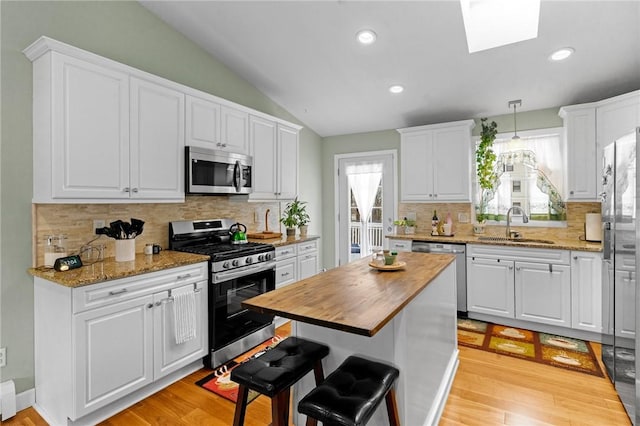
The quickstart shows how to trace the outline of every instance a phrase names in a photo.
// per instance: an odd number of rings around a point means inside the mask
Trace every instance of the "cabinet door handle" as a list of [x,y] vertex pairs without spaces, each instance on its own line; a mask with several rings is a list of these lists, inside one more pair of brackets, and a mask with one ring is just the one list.
[[219,142],[215,144],[217,145],[215,146],[221,147],[222,145],[223,144]]
[[138,193],[138,188],[133,188],[132,191],[134,193]]
[[123,289],[112,291],[108,292],[110,293],[108,294],[112,296],[122,294],[128,291],[126,288],[123,288]]
[[281,276],[284,277],[289,275],[291,273],[287,272],[284,272],[286,273],[282,273]]
[[155,301],[155,306],[157,307],[162,305],[162,301],[157,301],[156,303]]
[[128,193],[130,192],[130,188],[129,187],[125,187],[123,190],[123,192]]
[[573,195],[574,193],[574,192],[572,189],[570,192],[570,195]]
[[191,277],[191,274],[189,273],[187,274],[177,276],[177,280],[181,280],[186,279]]
[[573,259],[576,260],[579,258],[576,256],[574,256]]
[[553,265],[551,264],[548,265],[549,269],[549,272],[552,273],[553,273]]
[[[509,266],[509,270],[513,270],[514,267],[513,266]],[[518,269],[519,271],[519,268]]]
[[147,306],[148,310],[149,309],[153,308],[153,303],[149,303]]

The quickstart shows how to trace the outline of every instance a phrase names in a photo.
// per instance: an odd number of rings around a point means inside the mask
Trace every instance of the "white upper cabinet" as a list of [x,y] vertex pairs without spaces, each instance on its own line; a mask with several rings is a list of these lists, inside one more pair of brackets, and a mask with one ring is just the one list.
[[397,130],[401,135],[401,201],[410,202],[471,202],[471,158],[472,148],[471,131],[475,125],[473,119],[455,122],[407,128]]
[[594,104],[588,104],[561,108],[559,114],[563,119],[564,134],[567,146],[566,166],[567,190],[566,198],[570,201],[577,200],[593,200],[597,198],[599,181],[598,177],[596,160],[597,156],[596,147],[596,108]]
[[245,154],[249,152],[249,114],[245,111],[229,107],[223,105],[221,111],[221,143],[220,148],[233,152]]
[[634,131],[635,127],[640,126],[640,90],[630,93],[592,103],[562,107],[559,112],[564,122],[564,132],[567,145],[567,200],[599,200],[602,171],[602,154],[603,148],[617,139]]
[[130,171],[130,188],[125,188],[125,192],[131,192],[131,198],[141,199],[184,200],[184,175],[183,171],[184,153],[184,97],[182,93],[162,85],[131,77],[131,102]]
[[34,140],[33,148],[34,170],[33,202],[65,202],[70,199],[107,198],[129,198],[129,194],[122,192],[129,185],[129,78],[126,74],[53,52],[39,58],[34,65]]
[[290,200],[296,197],[298,189],[298,172],[299,128],[285,125],[265,118],[251,115],[249,119],[251,156],[253,157],[253,191],[249,199],[256,200]]
[[[292,199],[297,195],[298,159],[298,134],[301,127],[201,91],[156,76],[43,36],[26,48],[23,53],[33,62],[33,203],[113,203],[136,202],[183,202],[185,198],[184,183],[184,145],[255,155],[257,194],[252,199]],[[250,115],[256,119],[250,132]]]
[[221,148],[221,132],[220,128],[221,118],[221,105],[210,100],[189,95],[186,96],[186,128],[185,145],[211,149]]
[[140,72],[146,79],[135,78],[127,67],[109,60],[43,37],[24,51],[33,62],[34,100],[34,174],[33,203],[115,202],[146,201],[184,201],[183,167],[184,127],[184,95],[178,90],[179,86],[160,78]]

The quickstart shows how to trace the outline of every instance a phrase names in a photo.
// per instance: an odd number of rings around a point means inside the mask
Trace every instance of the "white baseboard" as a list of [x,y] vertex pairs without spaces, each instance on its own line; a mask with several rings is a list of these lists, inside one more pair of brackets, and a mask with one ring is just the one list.
[[[35,390],[36,389],[32,388],[15,395],[15,409],[16,413],[23,410],[33,406],[35,402]],[[7,420],[4,417],[3,420]]]
[[31,388],[16,395],[16,406],[17,412],[33,406],[35,403],[35,388]]

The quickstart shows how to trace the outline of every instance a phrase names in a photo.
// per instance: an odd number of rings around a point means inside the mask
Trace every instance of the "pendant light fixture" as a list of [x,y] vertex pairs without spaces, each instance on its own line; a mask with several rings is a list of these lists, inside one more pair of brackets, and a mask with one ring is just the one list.
[[516,108],[517,106],[521,106],[521,100],[513,100],[508,102],[508,105],[510,109],[513,105],[514,128],[514,134],[512,138],[510,139],[513,141],[519,140],[521,138],[517,135],[516,116]]

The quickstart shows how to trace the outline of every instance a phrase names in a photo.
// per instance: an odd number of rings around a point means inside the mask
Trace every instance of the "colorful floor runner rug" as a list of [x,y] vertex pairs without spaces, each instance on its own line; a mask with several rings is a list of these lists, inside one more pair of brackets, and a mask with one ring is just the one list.
[[[215,393],[234,403],[237,401],[239,385],[230,379],[230,375],[232,370],[243,363],[260,356],[277,345],[285,336],[276,336],[266,341],[261,344],[217,368],[210,374],[196,382],[196,385]],[[250,389],[248,397],[248,402],[252,401],[260,394]]]
[[465,346],[537,362],[557,367],[585,373],[601,377],[604,376],[590,344],[582,340],[544,333],[540,333],[524,329],[499,325],[475,320],[458,318],[458,344]]

